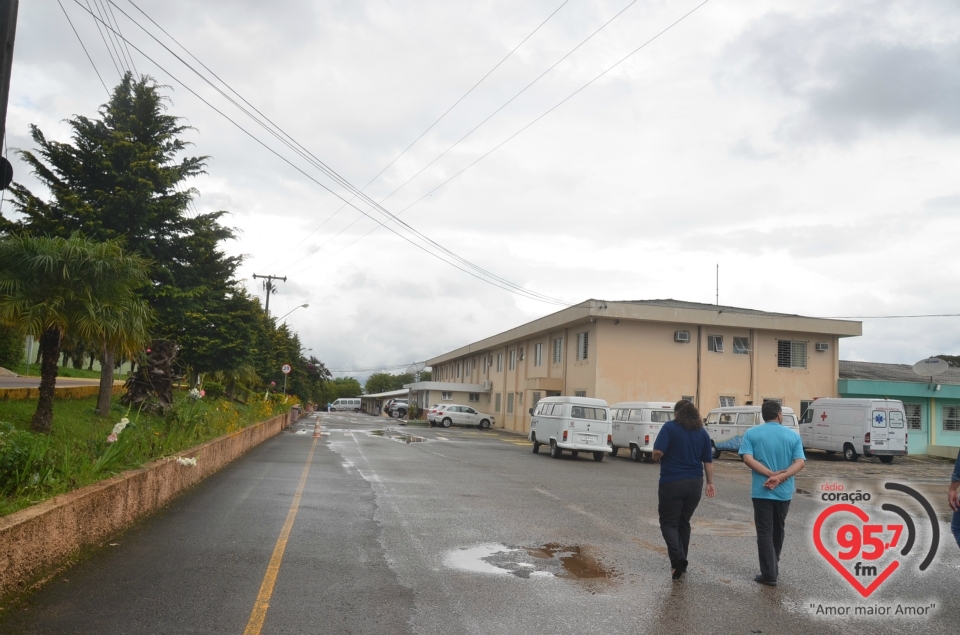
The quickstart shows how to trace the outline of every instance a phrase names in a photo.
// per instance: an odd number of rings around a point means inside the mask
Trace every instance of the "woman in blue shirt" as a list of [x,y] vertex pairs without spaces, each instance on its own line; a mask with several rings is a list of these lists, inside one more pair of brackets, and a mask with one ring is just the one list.
[[704,486],[704,472],[706,472],[706,493],[708,498],[714,498],[713,473],[711,443],[697,408],[690,401],[682,400],[676,404],[674,420],[665,423],[659,432],[654,445],[653,459],[661,464],[658,494],[659,500],[658,510],[661,532],[667,546],[674,581],[679,579],[687,569],[688,563],[687,558],[691,529],[690,520],[700,501]]

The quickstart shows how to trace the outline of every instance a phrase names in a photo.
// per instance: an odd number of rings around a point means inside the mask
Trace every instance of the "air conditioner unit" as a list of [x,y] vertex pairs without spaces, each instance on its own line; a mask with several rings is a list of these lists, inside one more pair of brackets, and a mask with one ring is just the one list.
[[492,389],[492,381],[488,380],[485,380],[482,385],[483,386],[483,390],[488,391]]
[[818,342],[815,346],[815,350],[819,352],[824,352],[829,350],[829,344],[825,342]]
[[674,342],[688,343],[690,340],[690,331],[676,331],[674,335]]

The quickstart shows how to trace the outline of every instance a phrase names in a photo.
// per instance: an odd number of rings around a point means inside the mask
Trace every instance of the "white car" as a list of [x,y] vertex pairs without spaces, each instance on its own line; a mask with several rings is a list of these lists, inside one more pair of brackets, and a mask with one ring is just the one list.
[[436,412],[433,416],[433,422],[443,427],[447,428],[454,424],[459,425],[463,425],[476,426],[482,429],[489,429],[495,422],[494,416],[479,412],[472,407],[453,404],[443,404],[436,407]]
[[429,408],[426,413],[426,417],[428,421],[431,425],[435,423],[436,414],[441,407],[441,404],[435,404]]

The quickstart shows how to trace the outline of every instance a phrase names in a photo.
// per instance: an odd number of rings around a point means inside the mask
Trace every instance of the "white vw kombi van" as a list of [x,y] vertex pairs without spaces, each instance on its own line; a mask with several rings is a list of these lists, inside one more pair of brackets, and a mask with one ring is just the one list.
[[865,457],[877,456],[881,462],[891,463],[895,456],[907,455],[907,432],[905,422],[906,418],[902,402],[897,400],[840,398],[822,398],[814,401],[804,414],[799,428],[804,448],[822,449],[830,453],[841,452],[848,461],[857,461],[861,453]]
[[664,423],[673,419],[675,403],[667,402],[623,402],[611,406],[612,453],[615,457],[620,448],[629,448],[631,460],[639,461],[643,458],[651,458],[654,444],[660,429]]
[[533,452],[538,453],[541,445],[549,445],[551,458],[560,458],[564,450],[569,450],[574,458],[581,451],[593,452],[594,461],[602,461],[606,453],[610,452],[611,434],[609,409],[605,400],[581,397],[548,397],[540,400],[532,412],[531,430],[527,438],[533,442]]
[[[707,417],[705,427],[711,439],[713,458],[719,459],[722,451],[739,452],[743,435],[750,427],[764,423],[761,414],[761,406],[733,406],[716,408],[710,411]],[[794,411],[788,407],[782,407],[782,425],[795,431],[799,435],[798,422]]]
[[331,406],[331,411],[347,411],[360,412],[361,402],[360,398],[337,398]]

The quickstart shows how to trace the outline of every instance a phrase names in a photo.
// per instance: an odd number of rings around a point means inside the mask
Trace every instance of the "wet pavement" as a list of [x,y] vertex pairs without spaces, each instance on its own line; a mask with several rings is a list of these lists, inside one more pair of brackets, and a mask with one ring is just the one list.
[[[731,633],[956,633],[960,612],[952,600],[960,586],[960,552],[945,524],[940,523],[940,549],[926,571],[918,571],[916,556],[929,551],[929,524],[921,507],[900,503],[916,522],[916,548],[869,598],[864,599],[815,546],[811,527],[827,506],[819,495],[824,484],[838,483],[875,493],[893,479],[928,495],[937,515],[945,516],[945,490],[952,464],[943,460],[910,457],[890,465],[863,459],[855,464],[812,453],[789,514],[779,587],[764,587],[753,582],[757,567],[748,471],[739,459],[727,454],[717,464],[717,499],[703,499],[694,517],[688,571],[682,580],[673,582],[656,518],[658,465],[610,457],[598,463],[587,457],[552,459],[520,437],[495,430],[420,428],[361,414],[324,415],[323,437],[315,437],[313,420],[305,420],[218,473],[165,509],[53,581],[0,621],[2,633],[244,633],[313,443],[315,450],[261,633]],[[881,513],[878,497],[862,509],[872,517]]]

